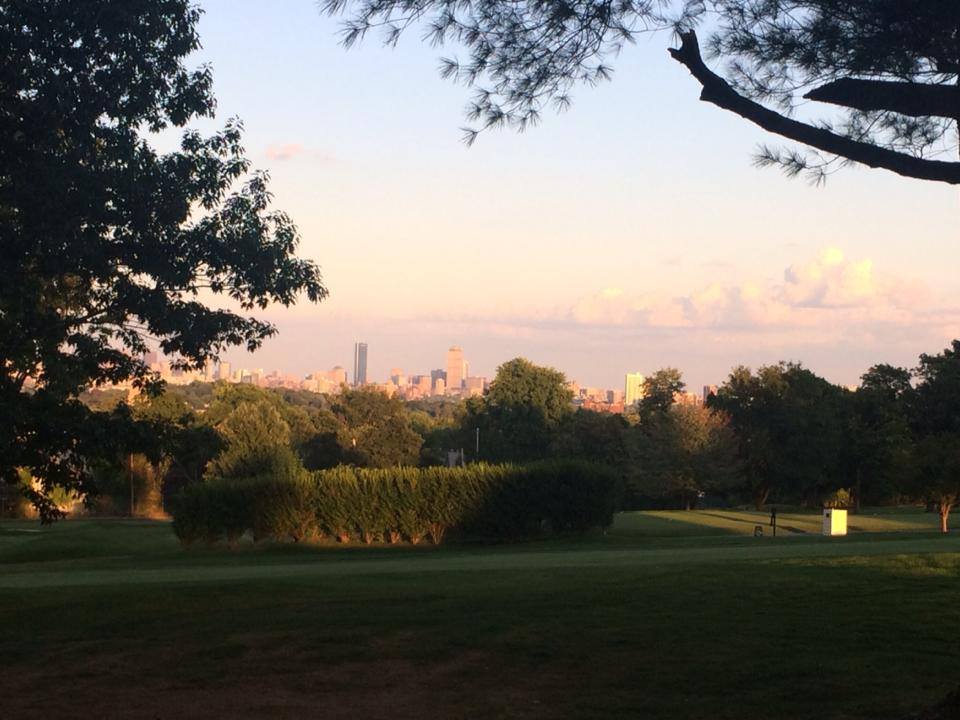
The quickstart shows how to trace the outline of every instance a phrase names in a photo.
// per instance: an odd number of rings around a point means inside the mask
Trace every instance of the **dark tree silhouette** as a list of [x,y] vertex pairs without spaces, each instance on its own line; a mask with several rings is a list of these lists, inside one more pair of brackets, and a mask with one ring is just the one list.
[[[673,30],[680,44],[669,55],[686,67],[702,87],[700,99],[736,114],[768,131],[805,146],[802,151],[761,148],[756,163],[781,166],[790,175],[807,172],[818,181],[840,165],[856,163],[914,178],[960,184],[957,131],[960,120],[960,2],[946,0],[324,0],[326,13],[349,13],[344,29],[344,43],[351,46],[373,29],[380,29],[390,45],[410,26],[421,26],[427,40],[436,45],[451,44],[466,51],[467,59],[442,58],[441,73],[476,89],[467,114],[472,126],[464,131],[468,143],[488,128],[507,126],[522,130],[538,122],[545,107],[568,108],[571,89],[578,83],[592,84],[611,77],[609,61],[642,32]],[[830,105],[824,119],[798,119],[793,111],[810,101]],[[722,75],[705,64],[695,28],[706,28],[708,56],[722,66]]]
[[[182,60],[200,45],[196,30],[200,12],[187,0],[47,0],[0,3],[0,369],[0,477],[12,481],[23,467],[43,484],[32,497],[46,519],[57,515],[46,493],[54,485],[89,491],[90,459],[121,440],[128,416],[118,411],[109,426],[76,399],[87,386],[130,380],[149,390],[155,383],[141,357],[152,341],[184,368],[197,368],[231,344],[256,348],[275,328],[246,314],[271,303],[292,304],[302,292],[313,302],[327,295],[315,264],[294,256],[300,235],[286,214],[271,209],[266,176],[250,173],[237,120],[210,138],[187,130],[178,151],[159,155],[148,142],[148,135],[215,113],[210,69],[188,70]],[[203,301],[214,294],[229,297],[241,311],[214,309]]]

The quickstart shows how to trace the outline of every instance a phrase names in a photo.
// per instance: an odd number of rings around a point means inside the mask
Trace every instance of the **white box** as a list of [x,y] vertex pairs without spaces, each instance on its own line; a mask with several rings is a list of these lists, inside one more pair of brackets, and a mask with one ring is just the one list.
[[845,536],[847,533],[847,509],[825,508],[823,511],[823,519],[822,534],[826,536]]

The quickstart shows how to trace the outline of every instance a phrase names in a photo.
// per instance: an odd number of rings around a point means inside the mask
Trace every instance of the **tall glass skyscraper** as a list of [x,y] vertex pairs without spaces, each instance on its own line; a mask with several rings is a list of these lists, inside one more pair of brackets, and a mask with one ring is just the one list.
[[354,352],[353,382],[354,386],[361,386],[366,384],[367,380],[367,344],[362,342],[355,343]]

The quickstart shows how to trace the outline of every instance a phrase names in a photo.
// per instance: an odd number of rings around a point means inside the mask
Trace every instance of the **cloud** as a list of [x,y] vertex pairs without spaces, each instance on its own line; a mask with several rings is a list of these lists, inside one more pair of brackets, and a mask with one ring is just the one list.
[[620,288],[606,288],[574,302],[565,317],[578,325],[617,328],[693,328],[746,332],[769,332],[775,330],[805,331],[826,340],[848,332],[882,334],[880,330],[912,326],[939,327],[946,336],[948,328],[960,325],[960,308],[938,307],[928,291],[920,284],[877,272],[870,259],[849,260],[839,248],[829,246],[811,260],[792,264],[783,271],[781,283],[746,282],[738,284],[712,283],[679,296],[632,294]]
[[275,161],[286,161],[301,155],[305,152],[304,146],[298,143],[286,143],[288,144],[271,145],[267,147],[265,153],[268,159]]

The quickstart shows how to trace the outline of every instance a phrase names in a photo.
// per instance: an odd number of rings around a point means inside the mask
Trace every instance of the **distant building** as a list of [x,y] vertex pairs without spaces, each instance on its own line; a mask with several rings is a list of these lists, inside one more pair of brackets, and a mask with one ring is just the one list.
[[452,346],[447,353],[446,391],[450,393],[458,393],[462,387],[466,372],[462,349],[458,346]]
[[701,406],[703,403],[701,396],[695,392],[678,392],[673,395],[674,404],[690,406]]
[[231,380],[231,364],[228,362],[220,362],[218,368],[217,375],[217,379],[221,381],[230,382]]
[[645,378],[640,372],[635,373],[627,373],[625,377],[624,404],[627,407],[633,406],[643,398],[645,394]]
[[711,395],[716,395],[718,390],[718,385],[704,385],[703,388],[703,393],[702,400],[705,405]]
[[354,354],[354,363],[353,374],[354,386],[361,386],[367,384],[367,357],[368,347],[366,342],[355,343]]
[[[439,369],[433,369],[430,374],[432,394],[438,394],[442,395],[445,388],[446,378],[446,371]],[[436,387],[439,380],[444,387],[439,390]]]
[[326,373],[327,378],[338,387],[341,385],[347,384],[348,380],[348,375],[346,369],[341,366],[337,365]]
[[469,376],[464,379],[463,388],[463,393],[465,397],[481,396],[483,393],[486,386],[486,378],[478,376],[474,377],[469,377]]

